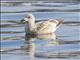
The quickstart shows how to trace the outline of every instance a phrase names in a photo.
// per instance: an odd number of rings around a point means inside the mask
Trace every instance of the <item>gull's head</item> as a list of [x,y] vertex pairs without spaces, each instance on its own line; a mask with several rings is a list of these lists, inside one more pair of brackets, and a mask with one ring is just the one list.
[[25,18],[20,21],[24,23],[27,22],[31,22],[35,21],[35,16],[32,14],[28,14]]

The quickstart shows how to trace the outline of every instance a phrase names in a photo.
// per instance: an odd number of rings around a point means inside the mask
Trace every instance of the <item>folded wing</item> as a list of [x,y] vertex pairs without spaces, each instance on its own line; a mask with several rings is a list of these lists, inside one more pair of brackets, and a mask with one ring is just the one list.
[[44,21],[36,23],[36,27],[37,33],[42,34],[55,32],[57,28],[61,25],[63,21],[61,20],[56,20],[50,19],[52,20]]

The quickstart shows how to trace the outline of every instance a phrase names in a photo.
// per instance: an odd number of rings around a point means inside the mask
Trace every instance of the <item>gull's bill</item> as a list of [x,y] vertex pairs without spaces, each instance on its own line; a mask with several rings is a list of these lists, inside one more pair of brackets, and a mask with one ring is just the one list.
[[28,20],[29,19],[25,18],[21,20],[21,24],[22,23],[28,22]]

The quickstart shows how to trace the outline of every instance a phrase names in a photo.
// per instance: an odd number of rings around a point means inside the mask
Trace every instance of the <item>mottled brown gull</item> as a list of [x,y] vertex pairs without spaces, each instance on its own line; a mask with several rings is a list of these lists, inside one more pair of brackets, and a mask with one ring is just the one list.
[[63,21],[62,19],[57,19],[59,20],[55,19],[50,19],[46,21],[35,22],[35,20],[36,20],[34,15],[32,14],[28,14],[27,17],[26,17],[22,20],[20,21],[25,22],[25,32],[28,34],[47,34],[54,33],[59,26],[62,25]]

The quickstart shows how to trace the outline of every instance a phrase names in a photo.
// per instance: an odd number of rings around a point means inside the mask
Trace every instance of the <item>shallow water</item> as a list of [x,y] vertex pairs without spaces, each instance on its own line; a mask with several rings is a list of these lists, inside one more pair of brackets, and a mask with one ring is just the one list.
[[[79,9],[80,4],[72,3],[21,3],[19,6],[18,3],[15,7],[14,5],[9,6],[11,5],[6,6],[8,5],[2,5],[1,16],[1,59],[4,60],[23,60],[21,59],[28,60],[66,60],[64,59],[72,60],[76,60],[80,59],[80,35],[79,37],[80,31],[80,15],[79,11],[80,7]],[[51,35],[50,34],[48,35],[40,35],[34,38],[30,38],[30,39],[29,38],[25,39],[26,35],[25,37],[24,26],[24,24],[20,23],[20,20],[24,18],[28,12],[32,12],[36,17],[37,22],[38,21],[41,20],[39,21],[47,20],[51,18],[55,19],[62,18],[64,19],[64,23],[56,32]],[[30,41],[28,41],[29,39]]]

